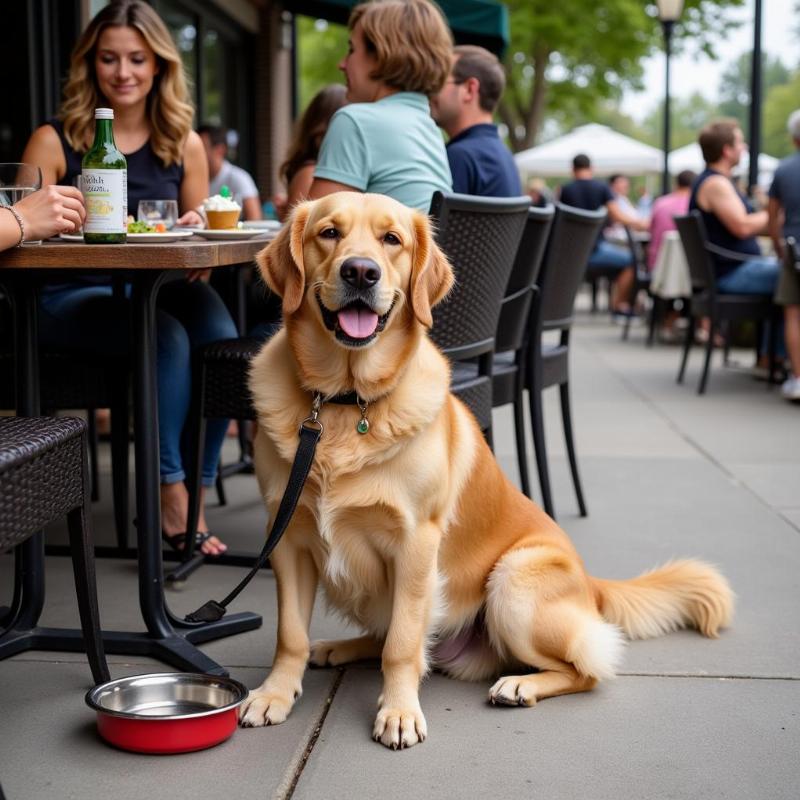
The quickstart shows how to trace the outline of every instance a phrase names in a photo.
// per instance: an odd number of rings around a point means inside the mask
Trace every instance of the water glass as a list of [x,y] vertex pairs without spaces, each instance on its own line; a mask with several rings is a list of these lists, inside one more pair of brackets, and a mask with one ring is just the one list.
[[178,204],[176,200],[141,200],[138,205],[138,213],[137,217],[138,221],[154,225],[162,222],[167,230],[171,230],[175,224],[178,218]]
[[[42,188],[42,177],[40,167],[24,163],[0,163],[0,206],[12,206],[30,194]],[[41,240],[28,241],[24,244],[34,245],[41,244]]]

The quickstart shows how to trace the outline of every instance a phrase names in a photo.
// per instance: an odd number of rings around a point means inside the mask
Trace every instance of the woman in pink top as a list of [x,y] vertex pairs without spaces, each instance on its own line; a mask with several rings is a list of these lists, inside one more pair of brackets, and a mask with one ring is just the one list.
[[657,199],[653,204],[650,229],[651,237],[648,253],[648,267],[650,271],[654,269],[664,234],[668,231],[675,230],[674,216],[684,215],[688,213],[691,186],[697,175],[690,170],[686,170],[679,173],[676,180],[676,189],[672,192]]

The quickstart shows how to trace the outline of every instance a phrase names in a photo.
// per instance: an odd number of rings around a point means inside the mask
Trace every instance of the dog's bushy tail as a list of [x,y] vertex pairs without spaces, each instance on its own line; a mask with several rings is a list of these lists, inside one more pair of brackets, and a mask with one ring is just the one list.
[[632,639],[652,638],[680,628],[693,627],[706,636],[716,639],[720,628],[728,626],[733,615],[734,595],[727,581],[716,568],[704,562],[693,560],[677,560],[629,580],[612,580],[591,578],[599,609],[604,618],[620,627]]

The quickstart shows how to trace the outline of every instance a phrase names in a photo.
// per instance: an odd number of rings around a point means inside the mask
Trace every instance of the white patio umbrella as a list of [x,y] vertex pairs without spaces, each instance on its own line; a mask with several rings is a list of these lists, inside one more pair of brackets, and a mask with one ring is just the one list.
[[595,124],[588,124],[576,128],[568,134],[536,147],[517,153],[514,158],[520,172],[532,176],[548,177],[569,175],[572,169],[572,159],[579,153],[586,154],[590,158],[595,175],[609,175],[615,173],[634,175],[660,172],[663,167],[663,155],[662,151],[619,133],[606,126]]
[[[705,164],[700,147],[696,141],[671,151],[669,155],[669,170],[671,174],[675,175],[684,170],[691,170],[698,173],[705,169]],[[759,185],[768,186],[780,160],[765,153],[760,153],[758,161],[759,173]],[[746,152],[737,166],[734,170],[735,175],[748,175],[750,155]]]

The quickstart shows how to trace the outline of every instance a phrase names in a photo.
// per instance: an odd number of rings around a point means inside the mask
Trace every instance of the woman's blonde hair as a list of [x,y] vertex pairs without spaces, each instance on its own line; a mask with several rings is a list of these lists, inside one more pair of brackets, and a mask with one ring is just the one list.
[[354,7],[347,24],[351,31],[359,21],[367,50],[376,57],[377,67],[369,77],[397,90],[419,92],[430,96],[441,91],[450,72],[453,58],[453,41],[451,32],[439,7],[429,0],[377,0]]
[[94,128],[94,109],[108,102],[99,91],[94,65],[98,38],[105,28],[115,26],[131,27],[139,32],[156,55],[158,69],[153,86],[147,100],[147,114],[151,132],[150,143],[153,150],[166,167],[180,162],[185,141],[192,128],[193,112],[182,62],[179,53],[165,24],[151,6],[141,0],[115,0],[96,15],[78,40],[72,52],[69,72],[59,116],[63,123],[65,137],[71,146],[79,152],[88,150],[92,143]]

